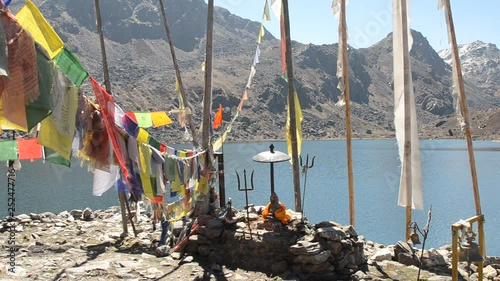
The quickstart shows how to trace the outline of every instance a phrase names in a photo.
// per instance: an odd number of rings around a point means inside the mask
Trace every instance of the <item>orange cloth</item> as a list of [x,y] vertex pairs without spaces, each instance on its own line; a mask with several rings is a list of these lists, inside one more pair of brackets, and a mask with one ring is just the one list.
[[[280,208],[274,212],[274,217],[280,220],[283,224],[287,224],[289,222],[290,218],[290,217],[286,212],[286,208],[284,204],[280,202]],[[262,216],[264,221],[265,221],[267,216],[269,215],[269,211],[271,204],[270,202],[262,212]]]

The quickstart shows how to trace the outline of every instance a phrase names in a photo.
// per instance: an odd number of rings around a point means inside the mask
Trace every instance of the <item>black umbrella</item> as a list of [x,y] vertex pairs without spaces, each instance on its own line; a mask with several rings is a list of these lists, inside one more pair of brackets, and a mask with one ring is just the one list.
[[290,156],[282,152],[278,151],[274,151],[274,146],[272,143],[269,148],[270,148],[270,151],[261,152],[253,157],[253,161],[263,163],[270,163],[271,193],[272,195],[274,192],[274,163],[287,161],[291,159]]

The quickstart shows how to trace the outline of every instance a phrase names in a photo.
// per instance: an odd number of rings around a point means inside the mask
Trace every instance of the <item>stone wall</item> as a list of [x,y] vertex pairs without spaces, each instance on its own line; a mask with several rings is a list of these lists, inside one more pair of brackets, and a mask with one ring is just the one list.
[[[364,239],[358,236],[353,226],[343,226],[334,222],[323,222],[315,225],[307,222],[302,223],[300,214],[287,209],[287,211],[292,216],[288,225],[273,225],[262,220],[254,210],[250,215],[250,222],[246,223],[246,213],[237,213],[235,219],[229,221],[225,219],[212,219],[198,229],[197,233],[191,235],[185,249],[186,252],[204,257],[217,264],[236,267],[249,270],[257,270],[274,274],[278,274],[290,270],[296,274],[319,275],[323,278],[331,278],[335,276],[349,276],[366,266],[367,260],[364,254]],[[174,226],[173,233],[179,235],[186,226],[179,222]]]

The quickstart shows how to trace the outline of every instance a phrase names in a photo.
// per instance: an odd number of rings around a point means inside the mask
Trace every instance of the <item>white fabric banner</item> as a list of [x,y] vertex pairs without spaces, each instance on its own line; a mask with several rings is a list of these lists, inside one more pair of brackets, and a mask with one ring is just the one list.
[[[423,196],[422,192],[419,141],[418,136],[415,103],[415,99],[413,90],[409,52],[411,48],[412,43],[409,25],[409,1],[405,0],[394,0],[393,3],[393,53],[394,59],[393,63],[394,79],[395,115],[395,121],[396,137],[399,149],[399,156],[402,164],[401,173],[398,205],[403,206],[410,206],[415,209],[423,209]],[[409,118],[410,127],[405,129],[405,118]],[[405,112],[405,94],[408,104],[409,112]],[[404,42],[407,42],[409,48],[404,48]],[[405,149],[405,144],[411,150],[409,151]],[[402,11],[404,6],[406,6],[406,10]],[[406,134],[406,130],[411,130]]]
[[100,196],[105,192],[111,188],[119,178],[119,167],[115,165],[110,165],[110,172],[104,171],[98,169],[94,169],[93,188],[93,192],[91,193],[95,196]]

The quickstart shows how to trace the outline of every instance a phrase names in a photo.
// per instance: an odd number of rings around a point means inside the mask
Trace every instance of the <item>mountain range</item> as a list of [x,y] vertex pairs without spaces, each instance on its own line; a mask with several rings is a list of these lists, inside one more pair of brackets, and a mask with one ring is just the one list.
[[[168,111],[176,108],[179,101],[175,92],[175,75],[157,0],[107,0],[100,3],[113,96],[126,111]],[[304,114],[303,131],[305,140],[345,137],[344,108],[336,106],[340,93],[337,87],[337,44],[315,45],[292,41],[292,50],[295,84]],[[394,137],[393,114],[392,33],[368,48],[349,49],[349,72],[351,92],[352,128],[354,137],[365,138]],[[217,6],[214,11],[213,74],[213,113],[222,103],[225,121],[231,120],[245,88],[257,45],[256,41],[260,23],[241,18]],[[412,30],[413,46],[411,51],[412,73],[414,85],[420,136],[424,138],[443,138],[460,136],[460,128],[456,120],[452,94],[450,54],[446,49],[436,53],[422,33]],[[284,139],[285,133],[287,87],[280,73],[280,58],[279,41],[267,31],[260,46],[260,61],[247,100],[228,140],[255,140]],[[459,47],[465,79],[465,88],[475,138],[490,139],[498,138],[500,130],[500,51],[495,45],[477,41]],[[165,0],[166,10],[189,102],[193,108],[195,124],[201,125],[202,100],[204,83],[201,66],[204,61],[207,5],[203,0]],[[69,49],[74,52],[93,77],[102,82],[102,64],[93,1],[49,0],[33,0]],[[183,131],[176,121],[172,126],[155,129],[152,133],[167,143],[182,142]],[[21,5],[14,2],[11,8],[15,13]],[[83,89],[91,95],[90,85],[84,85]],[[275,21],[265,24],[280,24]]]

